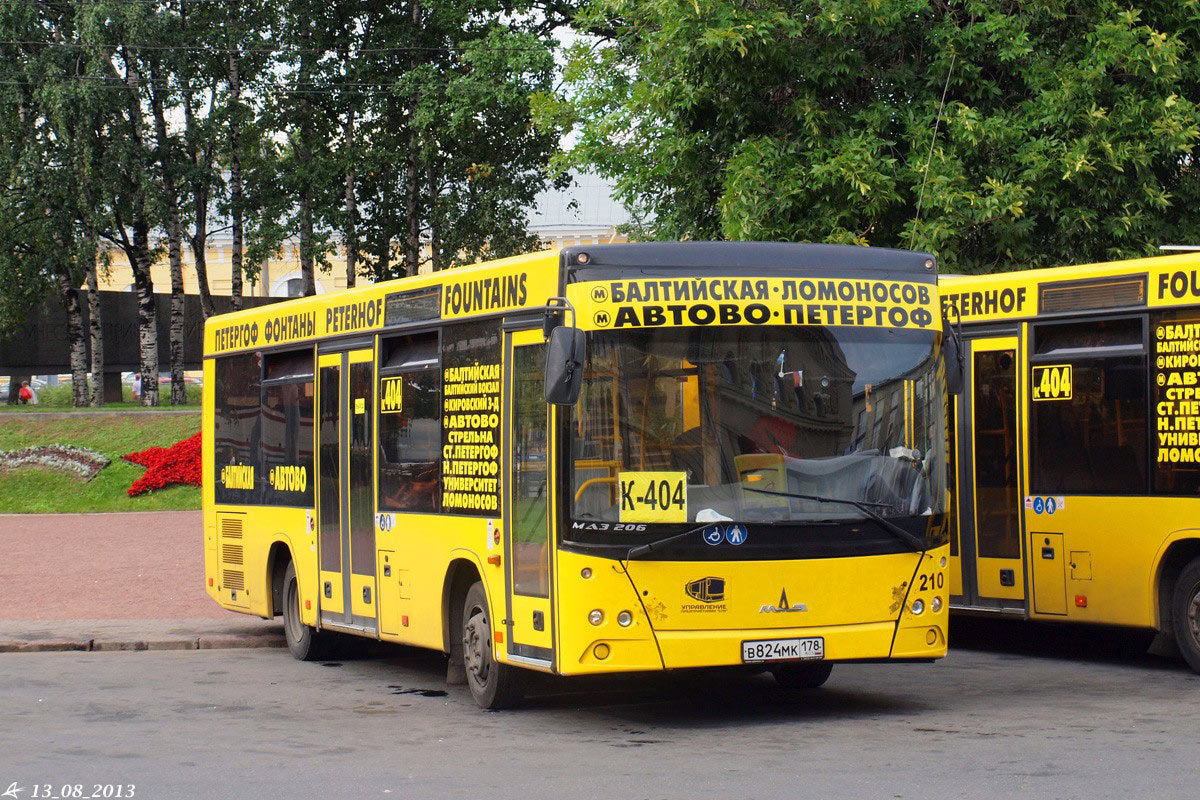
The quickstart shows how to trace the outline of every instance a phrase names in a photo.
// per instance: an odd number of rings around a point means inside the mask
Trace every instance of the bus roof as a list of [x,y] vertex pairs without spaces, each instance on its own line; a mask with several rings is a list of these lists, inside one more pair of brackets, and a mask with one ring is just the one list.
[[1148,257],[1118,261],[977,275],[939,275],[943,307],[957,309],[964,323],[983,322],[1043,316],[1128,311],[1151,307],[1200,305],[1200,253],[1186,253],[1177,255]]

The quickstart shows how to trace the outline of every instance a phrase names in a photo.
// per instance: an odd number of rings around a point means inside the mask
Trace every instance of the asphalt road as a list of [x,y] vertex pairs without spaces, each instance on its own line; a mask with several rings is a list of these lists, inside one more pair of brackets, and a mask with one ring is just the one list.
[[490,714],[475,708],[465,688],[444,686],[441,659],[413,649],[322,664],[300,664],[280,650],[0,654],[0,797],[15,781],[26,800],[33,785],[82,785],[85,797],[104,784],[134,785],[137,798],[522,798],[953,798],[1170,798],[1195,796],[1200,679],[1177,661],[1142,656],[1103,632],[984,627],[942,662],[930,665],[840,665],[824,689],[798,694],[780,692],[769,677],[692,677],[687,679],[543,681],[526,709]]

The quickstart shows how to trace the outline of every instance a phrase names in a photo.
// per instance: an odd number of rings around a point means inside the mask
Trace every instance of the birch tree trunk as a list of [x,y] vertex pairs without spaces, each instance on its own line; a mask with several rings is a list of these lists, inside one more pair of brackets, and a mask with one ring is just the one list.
[[139,342],[141,352],[142,404],[146,406],[159,406],[159,370],[157,332],[157,313],[151,274],[151,263],[149,243],[149,225],[144,214],[133,221],[133,252],[129,255],[134,274],[134,283],[138,301]]
[[404,250],[404,263],[407,275],[416,275],[418,271],[420,255],[419,233],[420,229],[419,184],[417,173],[416,155],[417,137],[415,131],[411,131],[406,156],[405,212],[407,225]]
[[[138,300],[138,314],[140,357],[140,369],[142,376],[142,405],[158,406],[158,375],[159,371],[156,310],[151,272],[149,237],[150,225],[145,204],[144,175],[130,176],[135,183],[135,196],[132,225],[133,239],[126,250],[134,277],[134,285]],[[140,76],[135,59],[122,47],[123,58],[125,65],[130,136],[139,153],[145,148],[139,92]]]
[[69,270],[60,270],[57,276],[62,301],[66,312],[68,336],[70,344],[70,366],[72,377],[72,403],[74,407],[83,407],[88,405],[87,377],[88,370],[87,355],[87,344],[85,339],[82,310],[79,297],[79,291],[72,281]]
[[313,219],[312,212],[311,191],[306,184],[300,193],[300,222],[299,231],[300,261],[303,285],[302,291],[304,296],[311,296],[316,295],[314,263],[312,248],[313,236]]
[[191,86],[184,86],[183,99],[185,122],[185,136],[193,168],[198,174],[192,181],[192,188],[194,212],[194,229],[189,239],[193,255],[201,303],[202,316],[206,319],[215,313],[207,272],[206,254],[207,238],[207,218],[209,195],[208,185],[204,176],[199,174],[202,169],[207,170],[208,160],[201,152],[199,141],[200,136],[195,119]]
[[436,166],[431,159],[427,169],[427,187],[430,205],[429,219],[430,233],[430,254],[431,270],[435,272],[441,270],[443,266],[440,255],[441,239],[441,233],[437,203],[439,192],[439,184]]
[[232,223],[231,278],[231,306],[234,311],[242,309],[243,285],[243,243],[244,239],[243,194],[240,152],[240,121],[238,114],[240,99],[240,80],[238,55],[230,53],[228,58],[229,70],[229,88],[231,96],[231,111],[229,119],[230,175],[230,200]]
[[[420,98],[419,92],[414,92],[411,102],[408,117],[409,132],[405,174],[406,183],[405,208],[407,227],[405,238],[404,255],[405,268],[408,275],[417,275],[420,258],[420,213],[419,202],[420,192],[417,174],[417,155],[418,137],[415,125],[416,113]],[[421,12],[420,0],[412,0],[411,20],[415,29],[420,30]],[[414,69],[416,65],[416,55],[413,59]]]
[[152,65],[151,75],[150,97],[156,132],[158,157],[167,210],[167,226],[171,292],[171,302],[169,324],[169,356],[171,379],[171,404],[182,405],[187,402],[183,372],[184,288],[181,247],[181,227],[177,188],[169,148],[169,142],[162,97],[162,88]]
[[91,352],[90,366],[92,383],[90,406],[97,407],[103,405],[105,384],[104,363],[104,347],[101,306],[98,288],[97,263],[97,253],[95,239],[91,238],[87,271],[88,320]]
[[345,201],[346,221],[343,235],[345,252],[347,288],[355,287],[356,281],[358,248],[356,222],[357,212],[355,185],[355,171],[349,160],[353,158],[355,113],[353,109],[347,111],[347,117],[344,128],[345,144],[348,154],[348,159],[345,177]]

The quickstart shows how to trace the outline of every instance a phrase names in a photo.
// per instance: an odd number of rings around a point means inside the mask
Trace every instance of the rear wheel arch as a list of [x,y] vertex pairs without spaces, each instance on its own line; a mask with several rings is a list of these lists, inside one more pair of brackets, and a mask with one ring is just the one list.
[[452,662],[461,663],[462,651],[461,633],[463,622],[462,616],[464,603],[467,593],[475,582],[482,580],[482,575],[478,565],[470,558],[458,557],[449,562],[444,579],[441,605],[442,611],[443,650],[451,656]]
[[1156,629],[1162,632],[1172,632],[1174,623],[1172,608],[1173,596],[1178,578],[1186,566],[1194,560],[1200,558],[1200,531],[1191,531],[1189,537],[1177,539],[1170,544],[1160,558],[1157,568],[1155,581],[1156,601],[1155,607]]
[[289,543],[283,540],[276,540],[271,545],[266,564],[267,586],[271,604],[270,609],[273,617],[283,613],[285,582],[284,578],[288,565],[294,562],[292,551]]

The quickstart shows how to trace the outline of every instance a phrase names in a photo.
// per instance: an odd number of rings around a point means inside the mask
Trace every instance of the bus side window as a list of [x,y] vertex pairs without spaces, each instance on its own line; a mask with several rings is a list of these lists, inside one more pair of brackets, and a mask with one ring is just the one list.
[[378,390],[379,414],[378,508],[382,511],[433,512],[439,511],[441,424],[441,385],[438,352],[438,338],[436,332],[384,341]]
[[1154,465],[1154,489],[1157,494],[1193,496],[1200,494],[1200,435],[1196,428],[1196,421],[1200,414],[1200,393],[1195,386],[1188,386],[1188,380],[1194,380],[1200,359],[1200,310],[1188,309],[1153,314],[1150,321],[1151,357],[1150,381],[1153,416],[1152,423],[1151,458]]
[[262,489],[264,502],[271,505],[311,507],[314,503],[313,447],[314,443],[313,410],[314,392],[313,353],[311,347],[301,351],[268,355],[265,360],[265,378],[262,383],[261,435]]
[[[252,504],[261,502],[260,423],[261,357],[255,353],[219,357],[216,361],[214,394],[215,400],[214,427],[214,477],[215,500],[219,503]],[[226,467],[238,467],[238,471],[226,471]]]
[[1034,331],[1034,345],[1029,372],[1031,405],[1031,490],[1036,494],[1068,493],[1085,494],[1134,495],[1148,492],[1147,446],[1146,359],[1142,317],[1037,326]]

